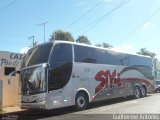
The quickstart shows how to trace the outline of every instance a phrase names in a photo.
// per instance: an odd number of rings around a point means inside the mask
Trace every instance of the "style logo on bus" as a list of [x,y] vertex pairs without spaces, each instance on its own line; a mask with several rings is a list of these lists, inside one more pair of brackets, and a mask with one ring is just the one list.
[[103,89],[104,87],[107,88],[111,88],[113,84],[117,84],[118,87],[121,85],[120,80],[121,82],[120,77],[120,73],[117,73],[115,69],[111,74],[110,70],[107,70],[105,71],[102,70],[100,71],[96,74],[95,78],[97,81],[101,81],[95,89],[95,93],[97,93]]

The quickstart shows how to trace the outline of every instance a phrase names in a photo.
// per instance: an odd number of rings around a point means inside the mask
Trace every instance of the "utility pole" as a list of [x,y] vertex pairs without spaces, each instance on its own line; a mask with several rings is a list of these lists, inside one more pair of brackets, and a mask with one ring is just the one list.
[[32,47],[36,46],[35,45],[34,37],[36,36],[31,36],[28,38],[29,40],[32,39]]
[[44,31],[44,44],[45,42],[45,25],[49,22],[44,22],[38,25],[41,26],[43,25]]

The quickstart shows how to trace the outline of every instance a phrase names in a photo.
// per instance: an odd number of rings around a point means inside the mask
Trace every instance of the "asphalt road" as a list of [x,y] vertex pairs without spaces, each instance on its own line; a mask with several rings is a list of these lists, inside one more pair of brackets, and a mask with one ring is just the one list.
[[105,101],[92,104],[90,106],[88,109],[83,111],[77,112],[76,111],[74,107],[69,107],[61,109],[58,109],[46,111],[29,111],[21,113],[17,113],[9,115],[4,115],[3,114],[2,119],[11,118],[15,118],[15,120],[22,120],[20,119],[27,120],[74,120],[119,120],[123,119],[127,120],[131,119],[132,120],[140,120],[138,119],[145,120],[155,120],[160,119],[160,93],[155,93],[153,94],[149,94],[147,97],[138,99],[134,99],[131,97],[123,99],[123,98],[116,99],[110,100]]

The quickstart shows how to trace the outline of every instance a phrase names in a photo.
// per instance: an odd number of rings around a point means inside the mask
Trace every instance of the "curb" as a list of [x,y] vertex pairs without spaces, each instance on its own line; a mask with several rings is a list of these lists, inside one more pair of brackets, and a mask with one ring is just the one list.
[[5,120],[20,120],[18,119],[22,117],[22,116],[27,114],[27,110],[22,110],[20,111],[13,111],[9,112],[3,111],[0,113],[0,119]]
[[0,113],[0,115],[9,114],[19,114],[27,112],[27,110],[16,111],[12,111],[8,112],[9,111],[3,111],[3,109]]

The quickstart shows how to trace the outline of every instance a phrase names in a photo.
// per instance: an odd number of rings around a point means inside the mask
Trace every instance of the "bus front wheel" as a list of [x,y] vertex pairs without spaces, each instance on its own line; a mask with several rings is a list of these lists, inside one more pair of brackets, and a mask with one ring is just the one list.
[[86,109],[88,105],[88,100],[86,94],[82,92],[79,92],[76,96],[75,102],[76,108],[78,111],[81,111]]

